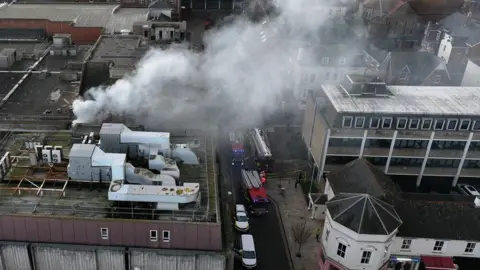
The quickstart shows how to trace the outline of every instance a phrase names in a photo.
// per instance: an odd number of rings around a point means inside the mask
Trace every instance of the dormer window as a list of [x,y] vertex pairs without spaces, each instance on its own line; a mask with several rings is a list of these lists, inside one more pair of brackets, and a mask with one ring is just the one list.
[[329,62],[329,57],[322,57],[322,64],[328,64]]
[[435,75],[435,77],[433,79],[433,83],[435,84],[439,84],[441,81],[441,75]]
[[339,63],[340,65],[344,65],[346,62],[346,58],[344,57],[340,57],[339,59]]
[[406,81],[408,76],[408,72],[404,71],[402,72],[401,73],[399,78],[400,80],[401,81],[403,82]]

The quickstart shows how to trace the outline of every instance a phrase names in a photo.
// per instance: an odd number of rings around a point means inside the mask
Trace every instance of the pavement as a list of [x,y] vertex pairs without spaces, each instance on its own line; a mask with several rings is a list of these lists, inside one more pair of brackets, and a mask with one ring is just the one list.
[[[315,238],[315,231],[319,228],[323,228],[323,221],[310,219],[311,212],[307,210],[308,205],[307,204],[300,186],[295,189],[295,178],[291,178],[287,179],[268,179],[267,189],[270,197],[277,202],[282,219],[285,232],[294,267],[295,270],[313,270],[317,269],[318,253],[319,244]],[[311,237],[302,245],[301,250],[302,258],[295,257],[298,251],[298,246],[293,239],[292,226],[294,226],[301,220],[305,220],[307,228],[311,231]],[[284,196],[281,195],[280,190],[281,189],[276,186],[280,184],[285,188]]]

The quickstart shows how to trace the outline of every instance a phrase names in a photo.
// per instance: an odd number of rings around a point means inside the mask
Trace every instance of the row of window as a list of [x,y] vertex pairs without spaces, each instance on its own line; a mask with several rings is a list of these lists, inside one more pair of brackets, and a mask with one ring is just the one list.
[[[327,81],[332,80],[335,82],[340,78],[343,76],[341,72],[338,74],[334,72],[332,74],[328,71],[327,70],[324,74],[324,76],[323,81]],[[305,74],[303,79],[305,83],[314,83],[316,79],[316,74]],[[310,89],[305,89],[304,91],[306,92],[311,91]]]
[[[470,119],[457,119],[453,118],[445,119],[421,118],[423,119],[416,118],[398,117],[396,120],[396,129],[403,130],[407,129],[414,130],[429,130],[433,128],[435,130],[459,131],[480,130],[480,121],[473,121]],[[342,128],[374,128],[391,129],[393,126],[393,117],[372,117],[366,126],[366,118],[362,116],[361,117],[345,116],[344,115],[342,123]]]
[[[434,253],[435,252],[442,252],[445,250],[446,244],[445,246],[445,241],[435,241],[433,248]],[[410,251],[413,241],[412,239],[404,239],[403,241],[400,249],[404,251]],[[470,242],[466,244],[464,251],[464,253],[468,254],[474,252],[476,247],[476,243],[472,242]]]
[[[158,231],[156,230],[150,230],[149,236],[151,242],[157,242],[158,240]],[[162,241],[165,242],[170,242],[170,231],[168,230],[162,230]],[[101,238],[104,240],[108,240],[109,238],[109,232],[108,228],[100,228],[101,234]]]
[[[394,149],[422,149],[426,150],[428,147],[428,140],[418,140],[400,139],[396,139],[394,143]],[[466,141],[455,141],[433,140],[431,145],[431,149],[436,150],[440,150],[444,149],[449,150],[465,150],[466,145]],[[363,140],[355,138],[330,138],[328,146],[331,147],[352,147],[361,148]],[[366,149],[371,148],[390,148],[392,140],[388,139],[366,139],[364,146]],[[480,150],[480,143],[475,142],[471,142],[468,151],[476,151]]]

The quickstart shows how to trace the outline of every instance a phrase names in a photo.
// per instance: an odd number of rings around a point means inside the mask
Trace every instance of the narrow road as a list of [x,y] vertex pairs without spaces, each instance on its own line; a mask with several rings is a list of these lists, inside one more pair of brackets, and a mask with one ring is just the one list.
[[[290,270],[289,265],[281,231],[280,222],[275,206],[272,203],[269,207],[269,212],[266,216],[260,217],[250,217],[251,234],[253,235],[257,252],[257,269],[261,269]],[[242,204],[246,204],[246,200],[242,192],[241,183],[241,176],[240,174],[241,166],[231,166],[231,147],[228,141],[228,134],[225,132],[218,146],[219,155],[221,156],[222,172],[226,174],[226,168],[229,168],[229,177],[224,177],[232,181],[232,187],[237,203]],[[242,269],[241,262],[236,260],[235,265],[235,269]]]

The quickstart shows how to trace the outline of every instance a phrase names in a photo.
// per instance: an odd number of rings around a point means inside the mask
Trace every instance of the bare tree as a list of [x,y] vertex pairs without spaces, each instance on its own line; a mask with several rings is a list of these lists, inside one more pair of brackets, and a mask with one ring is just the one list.
[[298,248],[296,255],[297,257],[301,257],[301,249],[311,235],[311,229],[307,227],[306,220],[303,219],[299,221],[293,224],[292,223],[291,229],[293,237],[294,242],[297,244]]

